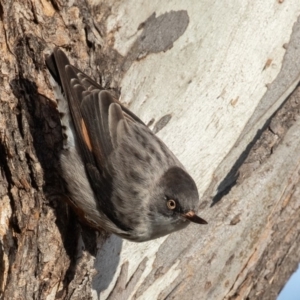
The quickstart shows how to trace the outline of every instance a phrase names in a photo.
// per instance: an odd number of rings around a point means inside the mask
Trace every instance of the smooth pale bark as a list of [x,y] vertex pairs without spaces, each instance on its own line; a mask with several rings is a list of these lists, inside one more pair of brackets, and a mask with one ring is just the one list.
[[[138,3],[132,0],[118,1],[7,0],[0,3],[0,43],[1,49],[0,88],[0,273],[1,295],[6,299],[183,299],[274,299],[300,259],[299,248],[299,177],[300,147],[299,94],[298,90],[284,103],[300,80],[300,22],[296,23],[300,10],[300,2],[296,0],[285,1],[255,0],[248,3],[244,1],[184,1]],[[179,158],[195,179],[201,196],[199,214],[210,223],[206,226],[191,225],[185,230],[161,239],[141,244],[130,243],[115,236],[107,237],[105,233],[99,234],[80,224],[74,214],[65,203],[64,186],[58,171],[58,155],[61,144],[59,117],[43,59],[56,46],[62,47],[74,64],[108,88],[160,136]]]

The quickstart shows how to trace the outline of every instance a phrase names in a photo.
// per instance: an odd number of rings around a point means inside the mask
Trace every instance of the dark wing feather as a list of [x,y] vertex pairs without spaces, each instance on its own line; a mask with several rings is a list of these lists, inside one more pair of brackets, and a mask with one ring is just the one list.
[[116,103],[114,103],[110,105],[109,112],[109,124],[110,132],[112,143],[114,148],[118,148],[118,136],[121,137],[125,135],[128,131],[128,129],[126,133],[120,132],[120,128],[122,124],[119,123],[121,122],[127,125],[127,123],[124,117],[121,107]]
[[[91,180],[91,184],[95,193],[99,199],[99,205],[102,211],[122,230],[126,231],[131,230],[119,221],[115,213],[115,208],[111,200],[111,185],[112,181],[110,171],[105,164],[114,148],[113,145],[112,136],[110,133],[109,123],[110,115],[109,117],[110,106],[116,105],[111,95],[105,91],[99,92],[92,92],[84,98],[81,104],[81,109],[84,121],[85,121],[92,145],[92,149],[96,163],[97,164],[87,164],[86,169]],[[114,116],[116,124],[123,118],[123,113]],[[108,181],[110,185],[108,189]],[[107,199],[107,201],[103,201],[103,199]]]
[[[86,169],[92,182],[92,186],[94,191],[96,194],[98,200],[100,200],[99,202],[98,203],[100,208],[113,223],[117,225],[117,227],[125,231],[131,230],[133,228],[130,228],[125,225],[116,217],[115,210],[113,204],[110,200],[111,194],[111,190],[107,187],[109,187],[104,179],[103,174],[100,174],[99,170],[93,165],[91,164],[87,164]],[[103,199],[109,199],[109,201],[103,201]],[[100,199],[100,195],[101,195],[101,199]]]
[[[105,198],[109,196],[109,201],[100,201],[99,205],[105,213],[118,227],[125,231],[132,230],[120,221],[115,212],[116,208],[111,200],[111,194],[107,195],[107,188],[105,179],[111,177],[111,171],[108,166],[102,164],[107,161],[109,156],[118,145],[118,129],[121,127],[126,127],[120,123],[126,122],[121,108],[119,104],[117,104],[109,93],[105,91],[101,91],[99,92],[90,92],[90,94],[84,98],[81,104],[81,109],[84,121],[85,121],[91,141],[93,151],[97,166],[90,164],[86,165],[86,169],[91,179],[91,183],[96,194],[101,195],[101,199]],[[99,154],[104,155],[104,157],[99,157]]]
[[[105,89],[103,87],[93,80],[87,75],[74,66],[69,64],[70,63],[63,51],[58,48],[55,48],[54,51],[55,56],[55,60],[57,61],[56,56],[61,55],[65,56],[63,57],[65,58],[60,58],[60,62],[64,61],[65,65],[67,65],[72,69],[80,83],[84,88],[87,92],[98,90],[100,91]],[[53,61],[52,54],[46,61],[47,66],[51,74],[56,81],[60,84],[61,84],[60,79],[56,74],[57,73],[57,69],[55,61],[53,64]],[[121,104],[117,99],[113,100],[118,103],[121,106],[122,110],[126,115],[125,117],[126,117],[146,126],[143,121],[142,121],[133,113],[128,109]]]
[[[90,136],[93,152],[99,169],[100,168],[104,168],[104,160],[108,158],[113,149],[111,138],[109,131],[108,118],[108,113],[109,107],[113,102],[113,100],[109,93],[103,91],[99,92],[92,92],[82,100],[81,109],[85,123],[87,124],[88,131]],[[100,155],[101,159],[98,158]]]
[[[78,80],[79,80],[81,85],[84,87],[87,92],[96,91],[94,90],[100,91],[104,90],[100,85],[93,80],[87,75],[75,67],[73,66],[69,66],[76,72]],[[119,104],[122,109],[122,111],[126,114],[125,118],[126,117],[133,120],[146,126],[137,116],[128,109],[121,104],[117,99],[113,99],[113,101]]]
[[52,55],[47,58],[46,63],[48,68],[50,72],[53,77],[61,87],[62,91],[66,98],[69,104],[69,107],[73,122],[76,133],[76,139],[80,147],[82,159],[87,163],[94,163],[94,159],[90,147],[90,142],[85,129],[85,124],[84,124],[80,107],[81,99],[81,90],[75,89],[72,85],[72,79],[75,84],[77,77],[75,72],[69,67],[70,63],[64,52],[58,48],[55,48]]

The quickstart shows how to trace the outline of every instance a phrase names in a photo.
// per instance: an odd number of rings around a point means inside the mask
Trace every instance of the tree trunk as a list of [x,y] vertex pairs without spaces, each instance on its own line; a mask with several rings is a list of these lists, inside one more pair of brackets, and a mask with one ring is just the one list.
[[[188,1],[139,3],[135,1],[89,0],[0,0],[0,35],[1,55],[0,84],[0,267],[1,299],[255,299],[274,299],[300,261],[300,188],[300,89],[296,87],[300,78],[300,21],[296,22],[300,12],[299,0],[282,1],[254,0],[250,2]],[[166,142],[195,178],[201,195],[200,215],[210,223],[205,227],[193,226],[164,238],[140,244],[131,243],[104,232],[98,233],[80,223],[65,201],[63,181],[59,174],[58,155],[62,145],[60,122],[44,61],[55,46],[62,47],[74,64],[114,93]]]

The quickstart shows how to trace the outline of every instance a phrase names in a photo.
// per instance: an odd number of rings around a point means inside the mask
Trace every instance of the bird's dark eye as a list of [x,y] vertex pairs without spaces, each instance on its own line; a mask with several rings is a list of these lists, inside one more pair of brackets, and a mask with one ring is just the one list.
[[174,210],[176,208],[176,204],[175,200],[171,199],[170,198],[167,202],[167,206],[170,210]]

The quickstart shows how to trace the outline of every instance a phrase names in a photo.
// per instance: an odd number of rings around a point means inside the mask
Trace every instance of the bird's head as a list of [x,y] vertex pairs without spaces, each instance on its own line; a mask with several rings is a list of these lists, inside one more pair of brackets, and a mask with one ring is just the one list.
[[195,182],[188,173],[179,167],[172,167],[164,173],[160,179],[156,189],[153,194],[154,194],[153,199],[150,200],[150,211],[149,216],[152,227],[152,234],[157,237],[182,229],[188,225],[191,222],[199,224],[208,224],[205,220],[195,214],[199,203],[199,197],[197,188]]

